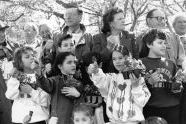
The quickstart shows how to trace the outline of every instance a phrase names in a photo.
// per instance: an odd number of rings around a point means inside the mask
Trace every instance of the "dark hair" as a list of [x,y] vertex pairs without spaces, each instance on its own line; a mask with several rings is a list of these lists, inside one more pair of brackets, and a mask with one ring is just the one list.
[[102,61],[102,57],[100,53],[94,52],[90,52],[86,53],[86,54],[82,56],[83,65],[87,67],[95,61],[95,58],[96,60],[99,65]]
[[82,60],[79,62],[77,68],[81,68],[80,69],[82,73],[82,77],[84,78],[81,79],[83,83],[89,84],[93,84],[93,83],[90,78],[89,74],[87,72],[87,67],[91,64],[96,60],[98,65],[100,65],[101,62],[103,62],[103,59],[100,53],[93,52],[90,52],[86,53],[86,54],[82,56]]
[[74,113],[79,112],[84,112],[86,116],[91,117],[95,116],[94,115],[94,112],[92,107],[85,104],[81,104],[83,103],[75,105],[72,113],[72,117],[74,120]]
[[168,124],[166,120],[160,117],[154,116],[150,117],[149,117],[144,121],[140,123],[142,124]]
[[56,56],[54,64],[54,68],[56,75],[59,74],[61,74],[61,72],[59,68],[58,69],[58,65],[62,65],[68,55],[69,57],[70,55],[75,56],[73,53],[69,52],[62,52],[60,53]]
[[156,11],[159,9],[153,9],[149,11],[146,16],[146,24],[148,25],[147,19],[152,17],[155,10]]
[[61,47],[62,42],[65,40],[72,38],[72,35],[68,34],[62,36],[60,36],[58,42],[58,47]]
[[22,48],[17,48],[14,53],[14,67],[19,71],[23,72],[24,70],[24,66],[22,60],[22,55],[28,52],[29,51],[33,51],[34,53],[34,50],[30,47],[20,47]]
[[116,8],[113,8],[109,10],[103,15],[103,24],[102,31],[105,35],[106,34],[111,32],[110,21],[111,23],[114,19],[114,15],[116,15],[118,13],[122,13],[124,12],[120,9]]
[[140,58],[147,57],[149,53],[149,48],[147,47],[147,43],[148,45],[153,44],[153,42],[157,39],[166,40],[166,34],[160,30],[156,29],[152,29],[149,31],[143,36],[142,41],[142,48],[139,54],[139,56]]
[[77,11],[80,16],[81,14],[82,16],[83,12],[81,9],[77,8]]
[[112,55],[114,51],[118,51],[118,52],[122,53],[123,56],[127,56],[125,55],[129,56],[129,52],[128,48],[124,45],[117,45],[113,51],[112,53]]
[[111,54],[109,60],[110,61],[109,65],[108,69],[109,67],[109,73],[119,73],[119,71],[115,68],[113,63],[112,56],[114,51],[120,52],[123,56],[129,56],[130,54],[129,50],[128,49],[125,45],[123,46],[124,45],[120,45],[114,49]]

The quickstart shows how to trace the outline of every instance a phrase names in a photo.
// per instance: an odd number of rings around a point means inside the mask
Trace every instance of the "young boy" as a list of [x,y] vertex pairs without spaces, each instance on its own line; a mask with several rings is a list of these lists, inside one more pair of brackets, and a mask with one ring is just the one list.
[[177,83],[177,80],[173,80],[177,70],[176,65],[170,60],[161,57],[165,55],[166,49],[165,43],[166,37],[166,35],[162,32],[156,29],[151,29],[143,38],[143,42],[144,44],[140,53],[144,58],[141,59],[143,63],[146,67],[147,74],[146,75],[146,82],[149,89],[151,93],[151,97],[144,109],[144,114],[146,118],[150,116],[158,116],[164,118],[168,121],[169,124],[179,124],[179,103],[180,105],[179,98],[179,94],[181,90],[181,84]]
[[64,37],[59,38],[58,45],[58,49],[57,47],[58,52],[73,52],[74,54],[75,47],[75,43],[72,39],[72,36],[68,34],[66,35],[62,36]]

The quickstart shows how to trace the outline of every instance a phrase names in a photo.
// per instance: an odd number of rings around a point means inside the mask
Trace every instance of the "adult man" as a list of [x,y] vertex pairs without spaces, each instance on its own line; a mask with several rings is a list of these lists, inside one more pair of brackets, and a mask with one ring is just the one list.
[[[0,69],[0,124],[11,124],[11,103],[8,99],[7,100],[5,96],[6,86],[5,81],[3,76],[3,72],[1,68]],[[9,27],[7,26],[5,26],[1,21],[0,23],[0,66],[2,66],[3,61],[6,57],[6,59],[11,59],[11,55],[8,48],[6,48],[6,42],[7,44],[5,37],[5,29]]]
[[[175,32],[180,38],[180,39],[182,42],[184,46],[185,51],[186,49],[186,16],[183,14],[178,14],[178,16],[177,14],[173,20],[172,26],[173,26]],[[184,89],[183,91],[181,100],[180,104],[181,102],[180,117],[180,124],[185,124],[186,122],[186,117],[185,119],[186,111],[186,92],[185,87],[186,89],[186,85],[184,82],[183,84]]]
[[74,42],[75,48],[75,54],[78,59],[80,59],[82,56],[91,51],[91,47],[92,37],[89,33],[87,33],[84,25],[79,22],[81,22],[83,13],[82,10],[81,10],[77,8],[67,8],[64,14],[65,26],[62,30],[62,33],[57,37],[60,37],[60,35],[71,34]]
[[[168,31],[165,30],[166,26],[165,13],[158,9],[154,9],[150,11],[149,11],[146,17],[146,23],[147,25],[150,29],[153,28],[161,29],[165,31],[167,37],[166,38],[166,55],[165,57],[175,62],[177,66],[179,66],[183,68],[185,71],[186,65],[186,63],[185,50],[184,50],[182,42],[181,42],[179,37],[175,33]],[[141,48],[143,44],[141,39],[143,36],[143,34],[137,38],[137,43],[139,46],[139,53],[141,50]]]
[[182,42],[184,46],[185,51],[186,49],[186,16],[183,14],[178,14],[180,15],[176,15],[173,21],[172,25],[176,34],[179,35],[180,39]]

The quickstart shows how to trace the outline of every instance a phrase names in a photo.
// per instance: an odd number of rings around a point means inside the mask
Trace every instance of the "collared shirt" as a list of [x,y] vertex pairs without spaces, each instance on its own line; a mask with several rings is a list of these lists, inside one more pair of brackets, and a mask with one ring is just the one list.
[[183,44],[185,52],[186,50],[186,34],[182,35],[179,35],[179,37]]
[[81,39],[81,38],[83,34],[83,32],[80,28],[80,27],[75,31],[73,32],[70,30],[67,31],[67,34],[71,34],[72,36],[72,42],[73,40],[76,47],[78,44],[83,44],[86,42],[82,42]]

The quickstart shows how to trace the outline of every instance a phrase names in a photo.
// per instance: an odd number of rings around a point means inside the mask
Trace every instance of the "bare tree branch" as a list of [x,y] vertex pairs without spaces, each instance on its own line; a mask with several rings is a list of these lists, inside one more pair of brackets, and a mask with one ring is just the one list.
[[67,3],[64,2],[60,0],[56,0],[56,4],[57,3],[61,5],[65,8],[76,7],[78,7],[78,5],[83,3],[87,1],[86,0],[78,1]]
[[23,15],[24,17],[24,13],[23,13],[14,19],[10,20],[6,20],[6,21],[15,22],[21,18]]
[[130,0],[125,0],[124,7],[124,19],[125,19],[127,14],[127,10],[128,8],[127,9],[129,1]]
[[136,16],[136,12],[134,8],[134,0],[132,0],[132,2],[130,4],[132,10],[134,15],[135,18]]
[[174,0],[174,4],[175,2],[182,10],[184,13],[186,10],[186,9],[181,6],[176,0]]

